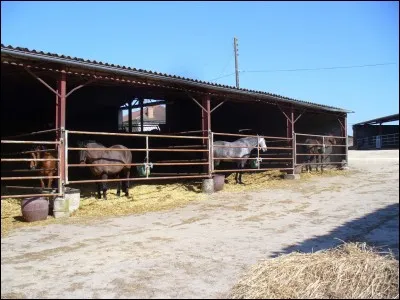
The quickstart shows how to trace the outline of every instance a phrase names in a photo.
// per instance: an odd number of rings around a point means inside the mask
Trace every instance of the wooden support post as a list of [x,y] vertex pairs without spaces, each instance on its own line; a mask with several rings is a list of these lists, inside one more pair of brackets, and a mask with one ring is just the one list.
[[[211,130],[211,111],[210,98],[208,95],[202,98],[202,107],[205,109],[202,109],[202,136],[205,137],[209,137],[209,133]],[[206,172],[210,175],[211,175],[211,171],[210,167],[210,163],[208,166],[204,166],[204,172]],[[211,156],[207,153],[205,151],[204,155],[204,159],[205,159],[209,160]],[[203,145],[208,145],[206,144],[211,142],[210,141],[206,139],[202,140]],[[209,147],[209,151],[212,151],[211,147]]]
[[287,133],[287,138],[291,138],[293,137],[294,127],[294,113],[292,108],[288,110],[287,115],[288,116],[286,121]]
[[[203,135],[204,137],[208,137],[208,131],[211,130],[211,111],[210,98],[209,96],[205,96],[202,100],[202,105],[204,108],[205,109],[201,111],[201,130],[203,131]],[[203,145],[204,145],[208,142],[205,140],[203,140]]]
[[292,174],[295,174],[295,166],[296,156],[295,158],[296,152],[296,143],[294,133],[295,132],[294,128],[295,122],[294,117],[294,113],[293,108],[290,108],[289,116],[290,118],[291,119],[287,119],[287,138],[291,138],[291,140],[288,140],[291,142],[292,152],[292,167],[293,169]]
[[128,106],[128,127],[129,133],[132,133],[132,101],[133,100],[129,99]]
[[[346,137],[345,141],[346,145],[345,149],[346,161],[347,167],[348,165],[348,141],[347,124],[347,114],[345,114],[344,117],[344,136]],[[354,139],[353,142],[354,144]]]
[[56,105],[56,123],[57,129],[65,128],[66,120],[65,122],[66,104],[66,73],[62,72],[58,81],[57,82],[57,86]]
[[140,111],[140,127],[142,134],[144,130],[143,123],[144,125],[144,114],[143,105],[144,101],[141,97],[141,99],[139,99]]
[[295,171],[295,166],[296,156],[295,158],[296,152],[296,148],[295,150],[296,144],[294,132],[294,128],[295,122],[299,119],[302,114],[302,112],[296,119],[295,121],[294,116],[294,112],[293,107],[287,108],[284,111],[279,105],[278,108],[279,108],[286,118],[286,124],[287,130],[286,134],[288,139],[287,142],[292,148],[292,163],[293,175]]
[[[210,98],[207,94],[202,100],[202,108],[203,106],[204,110],[202,110],[202,136],[204,137],[208,137],[208,131],[212,130],[211,129],[211,119]],[[207,140],[205,139],[203,139],[203,144],[204,146],[207,142]]]
[[[57,84],[57,88],[55,98],[55,129],[56,129],[60,128],[59,121],[59,113],[58,113],[60,102],[59,104],[59,99],[58,92],[59,94],[58,86],[58,82]],[[57,130],[56,135],[57,140],[59,137],[59,133]]]
[[59,166],[59,175],[61,181],[59,185],[59,193],[63,193],[64,186],[66,178],[65,165],[66,165],[65,156],[65,142],[62,138],[64,137],[65,128],[66,124],[66,75],[65,71],[60,73],[60,77],[57,83],[56,114],[56,118],[57,140],[61,142],[58,148],[59,157],[60,161]]

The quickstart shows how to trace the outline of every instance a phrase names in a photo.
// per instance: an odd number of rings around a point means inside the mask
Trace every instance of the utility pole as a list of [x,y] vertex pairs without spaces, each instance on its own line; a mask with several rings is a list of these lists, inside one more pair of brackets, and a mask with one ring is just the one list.
[[239,77],[238,60],[238,41],[236,37],[234,37],[234,47],[235,63],[235,67],[236,83],[236,87],[239,88]]

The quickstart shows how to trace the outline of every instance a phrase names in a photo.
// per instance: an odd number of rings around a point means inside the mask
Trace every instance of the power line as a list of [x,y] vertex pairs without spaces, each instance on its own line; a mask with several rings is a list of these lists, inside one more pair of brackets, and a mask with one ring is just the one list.
[[232,61],[233,57],[234,58],[233,56],[229,56],[229,58],[221,73],[225,75],[222,75],[216,78],[209,80],[207,81],[213,81],[226,77],[233,75],[234,73],[225,74],[223,73],[227,70],[226,69]]
[[223,75],[219,77],[209,80],[211,83],[211,81],[215,81],[219,79],[234,75],[236,73],[234,72],[232,73],[228,73],[230,74]]
[[222,74],[224,74],[226,70],[226,69],[231,62],[232,62],[233,56],[230,56],[228,61],[224,68],[223,69],[221,73]]
[[[314,71],[323,70],[344,69],[358,68],[367,67],[372,67],[390,65],[395,65],[398,63],[391,62],[393,63],[389,63],[367,64],[363,65],[343,66],[330,67],[314,68],[292,69],[285,69],[263,70],[239,70],[240,73],[263,73],[282,72],[286,72],[307,71]],[[233,72],[213,79],[208,81],[213,81],[230,76],[234,75],[236,73],[234,72]]]
[[285,72],[306,71],[324,70],[343,69],[357,68],[366,67],[372,67],[388,65],[393,65],[398,63],[379,63],[377,64],[367,64],[363,65],[343,66],[330,67],[314,68],[293,69],[285,69],[265,70],[251,70],[247,71],[247,70],[240,71],[240,72],[245,73],[258,73],[279,72]]

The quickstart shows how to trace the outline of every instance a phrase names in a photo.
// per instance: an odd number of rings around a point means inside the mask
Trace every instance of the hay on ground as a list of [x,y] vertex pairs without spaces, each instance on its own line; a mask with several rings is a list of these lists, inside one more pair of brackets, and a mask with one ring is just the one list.
[[[83,222],[82,219],[89,220],[95,218],[100,218],[114,216],[119,216],[171,209],[184,206],[194,201],[204,200],[209,197],[201,192],[201,180],[199,181],[189,181],[172,183],[152,184],[132,183],[130,190],[130,197],[124,197],[123,192],[121,197],[116,197],[116,188],[115,184],[109,184],[110,189],[107,192],[107,201],[96,199],[96,188],[94,183],[79,186],[73,185],[74,188],[79,188],[81,192],[81,198],[79,210],[75,212],[72,218],[64,219],[56,219],[52,216],[48,216],[47,220],[34,222],[25,222],[22,218],[20,203],[20,199],[7,199],[1,201],[1,236],[4,236],[13,229],[20,227],[44,225],[54,223],[66,223]],[[236,184],[234,178],[234,173],[228,177],[228,183],[224,185],[223,192],[236,192],[255,191],[270,188],[286,188],[294,183],[294,181],[286,180],[282,180],[283,173],[277,170],[264,172],[248,173],[243,174],[243,181],[247,184],[243,185]],[[339,173],[327,171],[323,176],[336,175],[342,175],[346,172]],[[320,176],[319,173],[310,173],[306,178],[311,178],[315,176]]]
[[266,260],[252,267],[244,277],[233,287],[230,298],[237,299],[289,299],[320,299],[399,299],[399,262],[390,254],[383,255],[362,243],[347,243],[332,249],[310,253],[293,253]]

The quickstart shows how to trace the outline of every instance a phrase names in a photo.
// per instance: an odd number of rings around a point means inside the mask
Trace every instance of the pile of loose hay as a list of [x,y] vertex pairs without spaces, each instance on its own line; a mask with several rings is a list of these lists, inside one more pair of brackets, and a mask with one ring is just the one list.
[[107,200],[98,200],[94,195],[90,197],[82,197],[79,210],[76,211],[75,216],[118,216],[137,213],[141,213],[176,208],[187,204],[192,201],[205,199],[206,195],[201,193],[201,183],[191,184],[176,183],[170,184],[136,185],[130,189],[130,195],[128,198],[124,196],[118,197],[116,194],[116,189],[110,189],[107,193]]
[[348,176],[353,174],[356,172],[353,170],[341,170],[332,168],[330,169],[324,169],[324,171],[323,172],[319,171],[314,171],[314,170],[311,172],[310,173],[306,172],[301,173],[301,179],[308,179],[316,177],[322,177],[341,176]]
[[381,255],[371,248],[361,243],[347,243],[332,249],[311,253],[293,253],[264,261],[252,267],[246,275],[233,287],[230,297],[234,299],[260,299],[265,298],[277,299],[281,298],[304,299],[311,298],[316,299],[320,298],[331,299],[394,299],[399,297],[399,263],[391,254]]
[[21,206],[21,199],[7,199],[5,200],[1,200],[1,237],[3,237],[10,232],[13,228],[26,227],[33,226],[44,225],[56,222],[56,220],[60,220],[57,222],[62,222],[62,219],[55,219],[54,217],[48,216],[47,220],[40,221],[34,222],[28,222],[24,221],[22,217]]
[[189,184],[183,183],[170,184],[136,185],[130,189],[130,197],[121,196],[117,197],[115,188],[110,188],[107,192],[107,200],[97,200],[94,185],[85,185],[80,188],[81,194],[80,207],[70,218],[64,219],[56,219],[52,216],[48,216],[47,220],[34,222],[25,222],[22,218],[20,199],[7,199],[1,201],[1,235],[4,236],[13,229],[20,227],[44,225],[52,223],[76,223],[87,222],[96,218],[118,216],[177,208],[186,205],[192,201],[205,199],[207,196],[201,193],[201,183],[193,183]]
[[230,192],[241,192],[251,190],[253,191],[258,190],[265,188],[278,187],[285,187],[289,182],[283,180],[283,173],[278,170],[271,170],[273,171],[260,172],[248,173],[244,173],[242,177],[242,181],[246,184],[243,185],[235,183],[234,176],[235,173],[233,173],[226,178],[228,182],[224,184],[223,191]]

